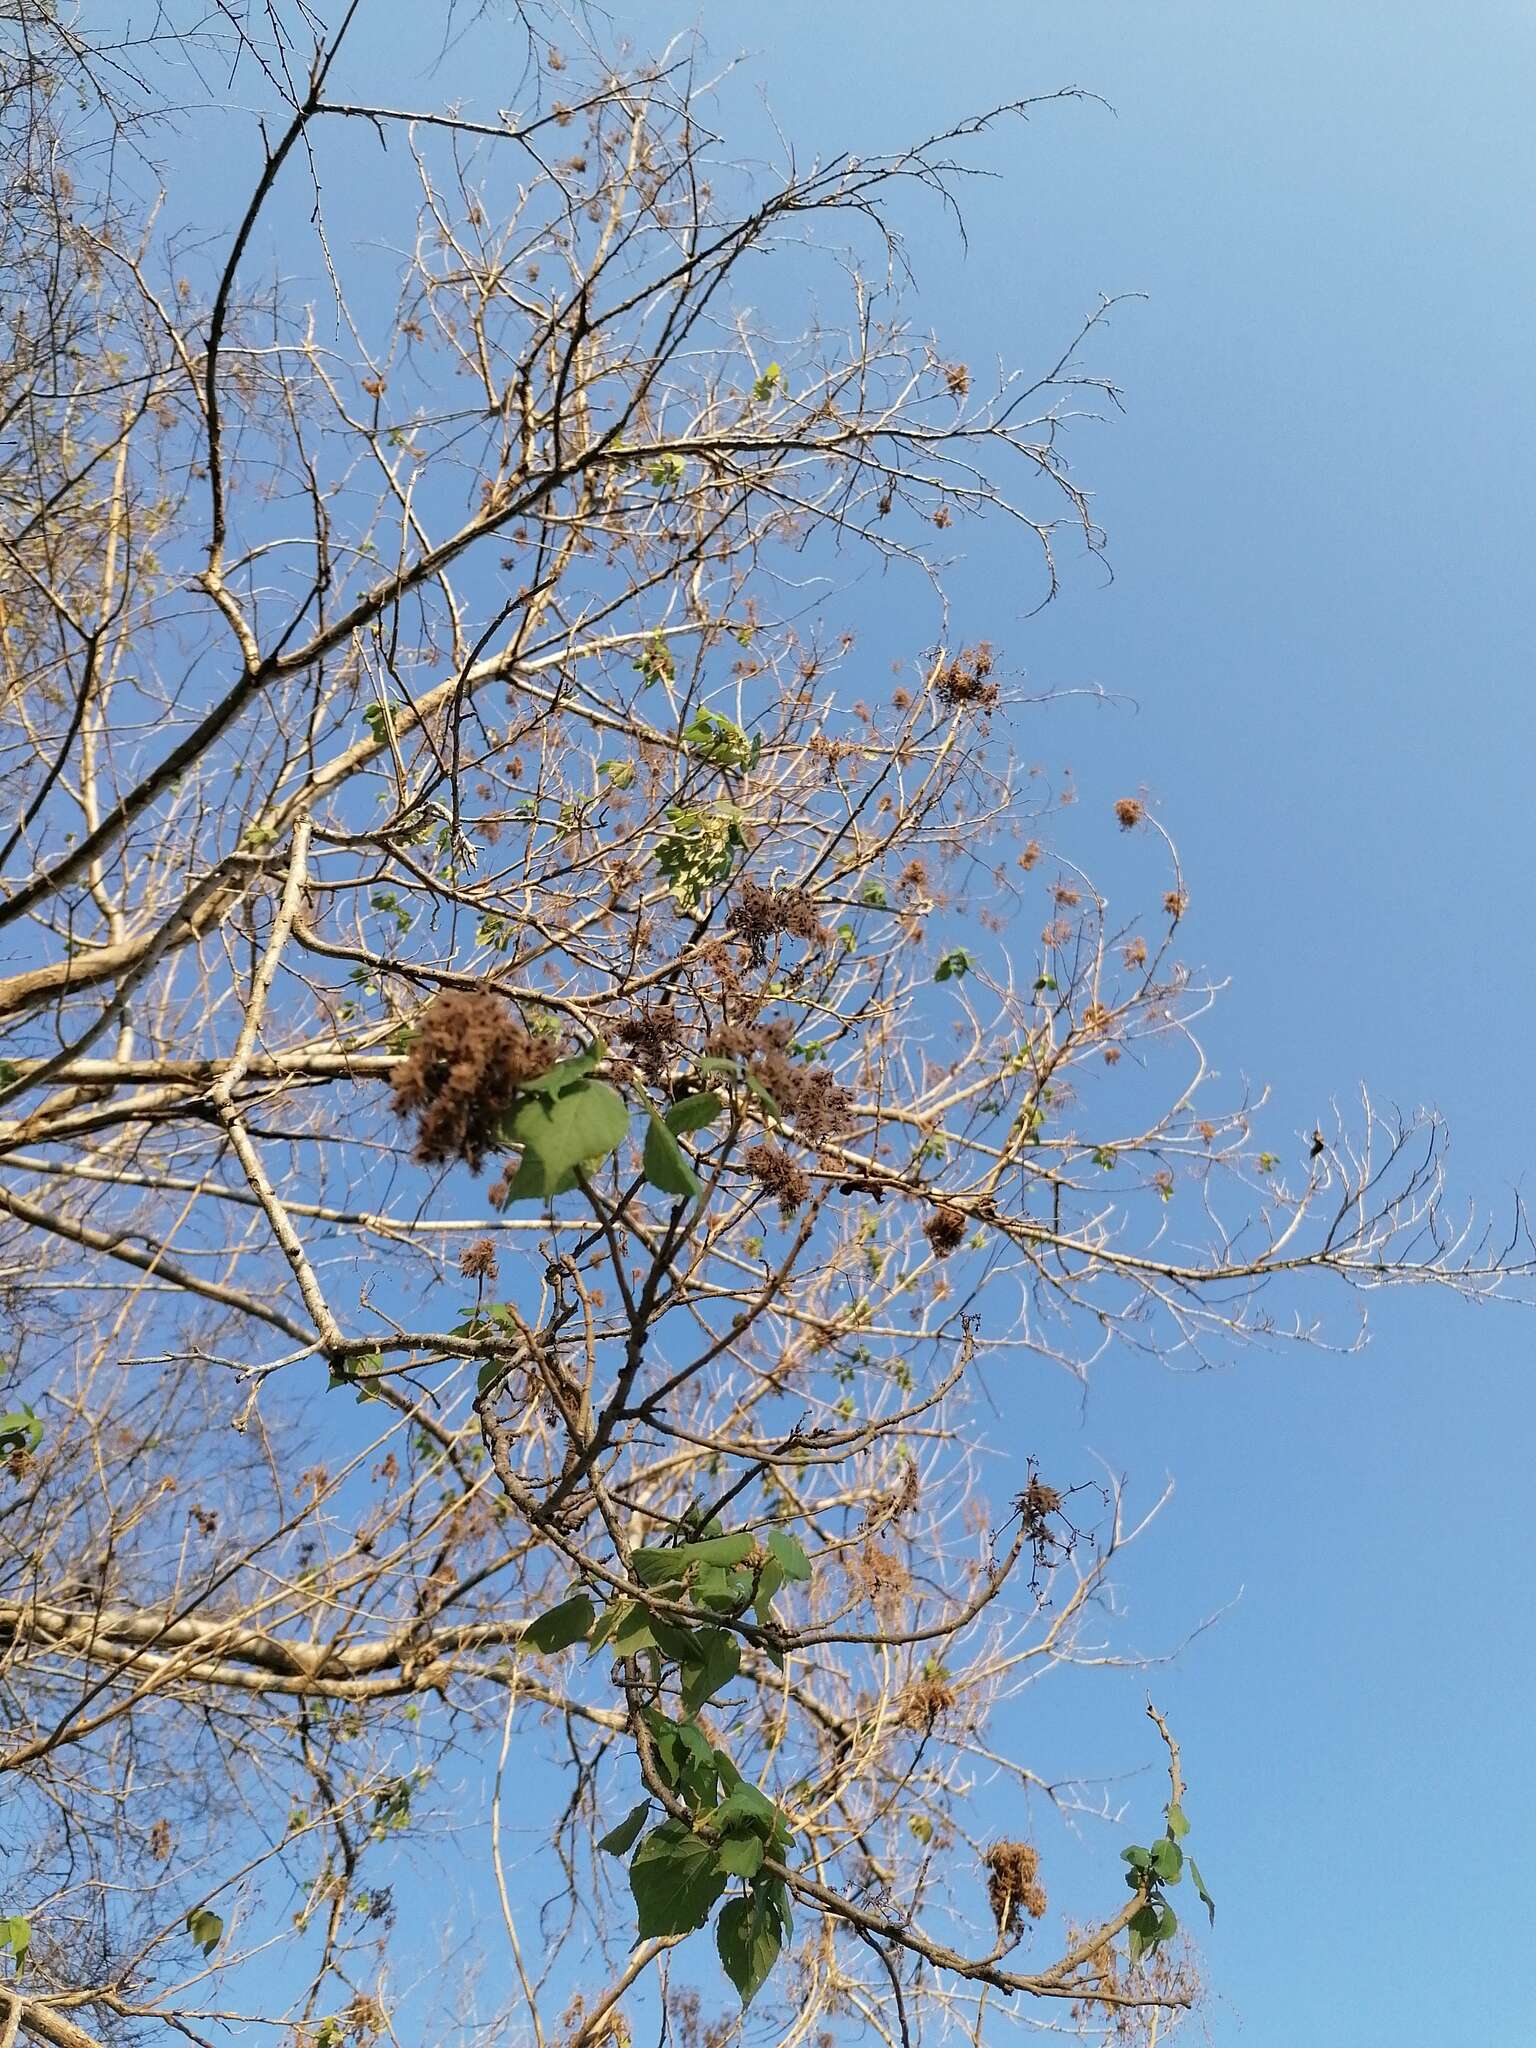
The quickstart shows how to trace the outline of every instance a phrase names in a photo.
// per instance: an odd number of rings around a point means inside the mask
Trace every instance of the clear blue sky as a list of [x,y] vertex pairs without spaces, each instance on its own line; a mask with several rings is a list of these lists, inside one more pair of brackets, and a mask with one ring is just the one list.
[[[1040,361],[1100,292],[1148,294],[1119,312],[1092,359],[1125,390],[1127,416],[1075,444],[1109,539],[1115,582],[1080,564],[1051,612],[1026,622],[1004,534],[978,539],[953,580],[969,632],[989,634],[1041,689],[1095,682],[1126,704],[1043,716],[1037,752],[1072,768],[1093,806],[1145,783],[1182,850],[1193,896],[1187,945],[1232,986],[1205,1038],[1225,1076],[1273,1085],[1275,1131],[1291,1139],[1364,1077],[1386,1098],[1446,1111],[1458,1185],[1499,1201],[1526,1175],[1527,1034],[1536,956],[1529,934],[1536,317],[1536,5],[1508,0],[1232,6],[1211,0],[820,4],[781,0],[762,8],[709,7],[702,24],[716,56],[750,53],[726,99],[760,138],[759,91],[803,154],[889,146],[1001,98],[1075,84],[1111,102],[1050,108],[982,153],[999,178],[969,192],[970,256],[947,234],[916,250],[924,308],[955,357]],[[1531,1452],[1536,1439],[1535,1320],[1418,1295],[1380,1301],[1364,1356],[1283,1353],[1196,1378],[1111,1362],[1081,1408],[1067,1383],[996,1388],[1005,1430],[1101,1453],[1145,1495],[1172,1473],[1179,1491],[1128,1578],[1129,1638],[1155,1649],[1242,1591],[1239,1604],[1152,1681],[1183,1741],[1201,1861],[1222,1909],[1207,1947],[1217,2048],[1518,2048],[1532,2039],[1530,1845],[1536,1837]],[[1007,1737],[1041,1765],[1115,1768],[1148,1752],[1137,1722],[1145,1679],[1128,1673],[1016,1710]],[[651,46],[691,18],[660,0],[615,1],[614,22]],[[1157,1807],[1151,1779],[1126,1789],[1144,1819]]]
[[[1206,1041],[1222,1070],[1274,1084],[1277,1128],[1291,1135],[1362,1078],[1407,1105],[1432,1100],[1452,1121],[1457,1180],[1496,1199],[1525,1177],[1530,1136],[1528,1035],[1536,951],[1530,938],[1536,414],[1536,8],[1527,0],[1118,3],[849,6],[779,0],[768,9],[705,9],[713,49],[752,51],[751,77],[800,147],[872,149],[1003,97],[1074,83],[1112,103],[1051,108],[989,152],[1000,179],[968,194],[969,259],[946,237],[918,252],[924,307],[957,355],[1034,357],[1097,292],[1138,291],[1094,356],[1125,390],[1127,417],[1076,447],[1110,538],[1113,586],[1084,570],[1043,619],[1006,615],[1006,539],[977,544],[955,586],[1039,687],[1095,681],[1137,707],[1058,720],[1040,749],[1072,764],[1088,798],[1148,783],[1186,861],[1194,900],[1189,946],[1233,983]],[[1173,1472],[1179,1492],[1131,1578],[1133,1635],[1151,1646],[1243,1589],[1240,1605],[1153,1682],[1182,1734],[1219,1921],[1208,1943],[1215,2043],[1318,2048],[1526,2048],[1532,2030],[1530,1846],[1535,1838],[1532,1322],[1414,1295],[1379,1302],[1373,1346],[1359,1359],[1290,1353],[1199,1379],[1113,1369],[1089,1396],[1081,1439],[1148,1487]],[[1106,1758],[1122,1753],[1140,1681],[1077,1688]],[[617,14],[656,33],[677,18],[653,3]],[[999,1397],[1021,1420],[1038,1387]]]

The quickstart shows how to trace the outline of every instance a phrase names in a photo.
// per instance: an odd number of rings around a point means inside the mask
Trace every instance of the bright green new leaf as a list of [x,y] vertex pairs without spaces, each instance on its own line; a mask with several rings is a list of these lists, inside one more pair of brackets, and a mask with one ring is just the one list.
[[556,1654],[587,1638],[595,1618],[594,1604],[584,1593],[565,1600],[536,1618],[525,1627],[520,1640],[523,1647],[545,1654]]
[[650,1800],[639,1802],[619,1825],[599,1840],[598,1849],[616,1857],[622,1857],[627,1854],[637,1839],[650,1810]]
[[717,1949],[723,1967],[739,1994],[744,2008],[749,2005],[773,1969],[782,1948],[783,1930],[780,1913],[764,1893],[755,1889],[749,1898],[733,1898],[721,1909],[716,1928]]
[[1190,1831],[1190,1825],[1180,1805],[1171,1803],[1166,1811],[1169,1833],[1176,1839],[1181,1839]]
[[8,1950],[13,1957],[18,1973],[24,1968],[31,1941],[30,1922],[23,1916],[0,1917],[0,1946]]
[[775,1831],[779,1818],[778,1808],[758,1787],[737,1776],[737,1781],[711,1817],[714,1824],[727,1831],[749,1829],[766,1839]]
[[733,1613],[745,1607],[753,1596],[753,1582],[746,1573],[718,1565],[706,1563],[698,1566],[693,1577],[691,1588],[693,1604],[717,1613]]
[[630,1865],[630,1886],[636,1902],[639,1939],[686,1933],[701,1927],[729,1881],[726,1873],[719,1868],[716,1847],[694,1834],[680,1821],[668,1820],[643,1837]]
[[955,948],[942,957],[936,966],[934,978],[939,982],[962,978],[970,970],[972,963],[969,953],[964,948]]

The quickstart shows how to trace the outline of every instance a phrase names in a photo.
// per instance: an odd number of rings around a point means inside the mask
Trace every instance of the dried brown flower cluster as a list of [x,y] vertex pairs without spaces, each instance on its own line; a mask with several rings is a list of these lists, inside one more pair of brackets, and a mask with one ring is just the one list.
[[799,888],[769,889],[749,879],[739,884],[727,922],[729,929],[744,938],[752,966],[761,966],[765,961],[771,939],[782,932],[814,944],[822,943],[826,937],[809,894]]
[[793,1119],[796,1138],[813,1146],[847,1131],[853,1123],[852,1100],[825,1065],[798,1060],[791,1055],[792,1029],[786,1022],[726,1024],[712,1034],[707,1049],[712,1056],[743,1059],[753,1080],[766,1091],[781,1114]]
[[1016,1940],[1022,1929],[1022,1916],[1026,1914],[1035,1919],[1042,1918],[1047,1909],[1046,1893],[1038,1880],[1039,1855],[1032,1845],[1019,1841],[1004,1840],[995,1844],[987,1851],[984,1862],[988,1875],[988,1896],[1000,1939]]
[[484,1279],[494,1283],[499,1276],[499,1265],[494,1241],[488,1238],[472,1240],[460,1253],[458,1263],[460,1274],[467,1279]]
[[653,1083],[662,1080],[672,1056],[684,1043],[686,1034],[676,1011],[667,1003],[641,1005],[624,1017],[612,1020],[608,1027],[614,1037],[630,1051],[642,1073]]
[[787,1223],[803,1205],[810,1193],[810,1178],[782,1149],[768,1142],[761,1142],[749,1148],[744,1155],[743,1163],[748,1174],[757,1181],[777,1200],[781,1217]]
[[933,689],[948,710],[971,708],[989,711],[995,706],[1000,695],[998,685],[989,680],[995,662],[991,643],[982,642],[971,648],[961,650],[934,678]]
[[391,1102],[397,1115],[417,1118],[413,1158],[426,1165],[461,1159],[478,1173],[487,1154],[498,1147],[498,1124],[512,1106],[518,1088],[548,1071],[558,1055],[553,1043],[533,1039],[518,1025],[504,999],[487,991],[442,990],[419,1018],[411,1047],[394,1072]]
[[957,1693],[946,1672],[929,1670],[908,1686],[901,1699],[899,1713],[903,1726],[924,1735],[957,1703]]
[[1128,831],[1133,829],[1145,818],[1145,806],[1140,800],[1128,797],[1117,800],[1114,806],[1115,814],[1122,830]]
[[966,1235],[967,1220],[963,1211],[951,1205],[945,1204],[935,1209],[922,1226],[923,1232],[936,1258],[945,1259],[960,1247]]

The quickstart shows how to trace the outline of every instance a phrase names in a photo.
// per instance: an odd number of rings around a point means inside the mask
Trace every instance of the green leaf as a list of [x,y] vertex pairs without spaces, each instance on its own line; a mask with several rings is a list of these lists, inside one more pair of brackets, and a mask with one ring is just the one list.
[[632,1554],[636,1575],[644,1585],[653,1586],[681,1579],[695,1565],[728,1567],[743,1563],[752,1555],[755,1548],[754,1539],[743,1531],[669,1547],[639,1547]]
[[630,1657],[657,1646],[647,1611],[637,1603],[627,1602],[608,1635],[608,1645],[614,1658]]
[[626,1817],[619,1825],[599,1840],[598,1849],[616,1857],[622,1857],[628,1854],[638,1837],[650,1810],[651,1801],[643,1799]]
[[748,2006],[770,1974],[780,1954],[784,1936],[781,1915],[774,1902],[756,1888],[748,1898],[733,1898],[721,1909],[716,1928],[717,1950],[724,1970],[739,1993],[744,2008]]
[[23,1916],[0,1917],[0,1947],[8,1949],[14,1960],[18,1974],[24,1968],[31,1941],[30,1922]]
[[704,1704],[737,1676],[740,1666],[740,1642],[730,1631],[705,1627],[693,1632],[694,1659],[684,1674],[682,1689],[683,1703],[688,1712],[695,1715]]
[[656,1646],[669,1661],[682,1665],[697,1661],[694,1631],[687,1626],[652,1614],[648,1621]]
[[519,1095],[539,1094],[557,1096],[567,1091],[577,1082],[586,1078],[607,1054],[604,1041],[594,1040],[581,1052],[557,1062],[542,1074],[519,1083]]
[[1143,1846],[1133,1845],[1121,1851],[1121,1859],[1131,1865],[1133,1869],[1144,1870],[1150,1866],[1152,1861],[1151,1853]]
[[1196,1862],[1190,1857],[1188,1867],[1195,1891],[1208,1912],[1211,1924],[1214,1924],[1216,1912],[1215,1904],[1205,1885]]
[[718,1866],[715,1848],[678,1821],[669,1819],[643,1838],[630,1865],[630,1885],[636,1903],[639,1939],[690,1932],[702,1926],[727,1883],[727,1875]]
[[783,1123],[783,1113],[776,1099],[761,1081],[748,1071],[743,1077],[749,1090],[762,1106],[770,1120],[777,1123]]
[[811,1566],[803,1547],[795,1536],[786,1531],[775,1528],[766,1534],[766,1547],[779,1566],[785,1582],[807,1582],[811,1576]]
[[1128,1936],[1130,1957],[1133,1964],[1139,1961],[1144,1953],[1158,1942],[1161,1919],[1161,1909],[1149,1902],[1141,1907],[1128,1924]]
[[782,1567],[776,1558],[770,1556],[763,1565],[758,1577],[754,1611],[759,1621],[767,1626],[776,1619],[772,1606],[772,1601],[784,1582],[785,1575]]
[[587,1638],[596,1616],[592,1600],[584,1593],[569,1598],[537,1617],[524,1628],[521,1638],[521,1646],[546,1655],[556,1654]]
[[706,1563],[698,1566],[693,1577],[691,1589],[694,1605],[715,1612],[731,1613],[746,1607],[753,1595],[752,1581],[745,1573],[720,1566]]
[[1190,1830],[1190,1825],[1180,1805],[1171,1803],[1166,1810],[1169,1833],[1176,1839],[1182,1839]]
[[193,1940],[201,1949],[205,1958],[211,1955],[223,1937],[224,1923],[220,1916],[205,1907],[195,1907],[187,1913],[185,1924]]
[[712,1823],[728,1833],[747,1828],[767,1839],[774,1831],[779,1819],[778,1807],[757,1787],[737,1775],[735,1784],[711,1816]]
[[754,1877],[761,1868],[765,1853],[764,1843],[757,1834],[748,1833],[726,1837],[719,1846],[719,1866],[731,1875],[744,1878]]
[[702,1184],[678,1143],[676,1136],[666,1122],[652,1112],[650,1116],[643,1151],[643,1168],[646,1180],[660,1191],[681,1200],[694,1199],[702,1193]]
[[0,1452],[8,1454],[20,1451],[34,1452],[42,1439],[43,1425],[29,1404],[23,1403],[19,1409],[0,1416]]
[[548,1199],[573,1185],[577,1169],[593,1165],[616,1150],[627,1134],[629,1117],[622,1099],[608,1084],[583,1077],[557,1095],[536,1094],[523,1101],[502,1124],[503,1142],[522,1146],[523,1156],[505,1199]]
[[940,983],[955,978],[963,978],[972,966],[971,956],[964,948],[955,948],[941,958],[936,967],[934,979]]
[[753,743],[741,728],[728,718],[707,709],[700,709],[682,733],[681,738],[702,759],[720,768],[745,767],[753,763],[755,752]]
[[1151,1851],[1151,1865],[1158,1879],[1164,1883],[1178,1883],[1182,1874],[1183,1854],[1178,1842],[1170,1837],[1164,1836],[1154,1844]]
[[707,1126],[721,1114],[724,1104],[722,1097],[712,1090],[703,1090],[683,1096],[665,1111],[663,1120],[670,1131],[679,1136]]

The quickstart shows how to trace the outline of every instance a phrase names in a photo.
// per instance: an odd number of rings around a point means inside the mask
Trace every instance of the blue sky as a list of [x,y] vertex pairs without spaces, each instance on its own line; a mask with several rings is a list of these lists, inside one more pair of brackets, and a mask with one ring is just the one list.
[[[1144,784],[1183,853],[1193,898],[1186,942],[1198,963],[1232,981],[1205,1041],[1228,1082],[1272,1085],[1272,1129],[1288,1142],[1365,1078],[1382,1097],[1447,1113],[1457,1185],[1498,1203],[1526,1176],[1525,1037],[1536,958],[1528,938],[1533,394],[1536,10],[1527,5],[1117,4],[817,5],[781,0],[769,9],[708,8],[701,22],[715,55],[749,54],[724,96],[737,140],[769,146],[759,94],[804,155],[898,143],[1000,99],[1076,84],[1107,99],[1048,108],[977,153],[996,178],[968,192],[969,255],[931,212],[912,216],[922,309],[955,357],[1043,362],[1100,293],[1137,293],[1094,344],[1091,362],[1124,390],[1126,416],[1077,438],[1074,457],[1109,535],[1113,583],[1094,562],[1072,563],[1061,601],[1029,620],[1008,535],[969,535],[951,583],[968,631],[990,636],[1039,690],[1098,684],[1117,704],[1042,713],[1032,752],[1073,770],[1091,813]],[[1216,2044],[1511,2048],[1530,2039],[1528,1867],[1536,1813],[1526,1705],[1536,1691],[1531,1592],[1532,1323],[1416,1293],[1376,1303],[1374,1344],[1361,1357],[1287,1351],[1198,1377],[1110,1361],[1084,1401],[1067,1381],[994,1387],[1006,1435],[1036,1432],[1106,1459],[1146,1496],[1173,1475],[1178,1493],[1127,1580],[1129,1638],[1155,1649],[1242,1594],[1153,1684],[1183,1742],[1201,1862],[1222,1909],[1207,1948]],[[1137,1723],[1146,1677],[1130,1672],[1018,1710],[1008,1736],[1047,1765],[1115,1769],[1150,1754]],[[613,11],[642,45],[691,24],[684,13],[650,0]],[[1125,1788],[1144,1818],[1157,1808],[1152,1779]]]
[[[1457,1183],[1497,1202],[1526,1176],[1533,539],[1536,13],[1529,5],[1118,4],[816,7],[790,0],[766,10],[706,9],[713,50],[753,53],[741,97],[760,89],[801,149],[872,149],[1001,98],[1078,84],[1112,104],[1051,107],[989,148],[998,179],[968,192],[969,257],[941,232],[915,249],[925,310],[956,355],[1035,358],[1099,292],[1147,294],[1118,313],[1092,359],[1124,389],[1127,414],[1075,450],[1110,538],[1111,586],[1085,564],[1051,612],[1030,622],[996,601],[1009,586],[1006,537],[969,542],[956,595],[1041,688],[1095,682],[1135,708],[1055,714],[1040,751],[1072,766],[1090,804],[1145,782],[1185,858],[1194,902],[1187,945],[1232,986],[1205,1037],[1223,1074],[1272,1084],[1275,1128],[1290,1136],[1365,1077],[1385,1097],[1445,1110]],[[1197,1378],[1112,1366],[1087,1399],[1080,1439],[1148,1488],[1172,1472],[1179,1490],[1130,1581],[1132,1635],[1152,1645],[1242,1591],[1240,1604],[1153,1682],[1183,1739],[1219,1921],[1207,1945],[1216,2043],[1509,2048],[1530,2038],[1528,1859],[1534,1825],[1530,1447],[1536,1427],[1527,1318],[1413,1294],[1377,1303],[1374,1342],[1361,1358],[1289,1352]],[[1095,1680],[1077,1702],[1105,1747],[1125,1740],[1143,1683]],[[676,17],[653,5],[619,14],[655,33]]]

